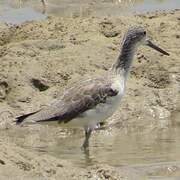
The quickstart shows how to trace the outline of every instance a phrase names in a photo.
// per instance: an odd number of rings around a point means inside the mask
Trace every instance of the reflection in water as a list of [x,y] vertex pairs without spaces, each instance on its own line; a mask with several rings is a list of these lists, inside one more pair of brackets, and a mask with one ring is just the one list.
[[[114,127],[111,129],[97,130],[92,138],[89,151],[81,152],[80,146],[83,140],[83,131],[78,129],[72,130],[67,130],[63,128],[51,126],[39,126],[15,127],[5,131],[0,131],[0,137],[3,138],[3,143],[14,143],[21,147],[29,150],[38,152],[40,154],[49,154],[61,159],[69,160],[77,166],[85,167],[99,163],[105,163],[114,166],[124,166],[134,168],[140,172],[144,172],[150,176],[157,177],[166,177],[173,174],[174,171],[169,171],[173,168],[176,167],[175,175],[180,175],[180,170],[177,168],[180,167],[180,155],[179,151],[180,147],[180,111],[175,111],[170,119],[164,119],[164,121],[170,121],[167,127],[162,128],[156,125],[149,131],[146,127],[139,123],[139,130],[137,127],[133,131],[133,125],[129,124],[127,128],[118,128]],[[152,121],[159,121],[157,118]]]
[[[60,130],[58,133],[59,128],[54,130],[52,128],[54,127],[36,127],[25,127],[18,129],[10,130],[4,133],[5,138],[9,137],[8,141],[13,141],[20,146],[26,148],[35,150],[42,153],[47,153],[62,159],[68,159],[72,161],[80,166],[85,166],[94,164],[98,162],[101,163],[106,163],[114,166],[129,165],[146,164],[168,162],[180,161],[180,155],[179,151],[180,147],[180,126],[177,124],[172,124],[174,125],[162,129],[154,126],[153,130],[147,132],[142,126],[139,130],[129,132],[123,129],[114,129],[100,130],[96,132],[95,131],[96,135],[92,136],[90,147],[89,151],[83,152],[79,147],[83,140],[83,131],[76,130],[69,133],[69,135],[66,133],[69,131]],[[180,112],[174,116],[180,118]],[[173,122],[177,120],[172,119]],[[1,138],[3,135],[1,131]]]
[[[45,0],[38,0],[41,1],[42,5],[42,13],[44,14],[46,11],[46,4]],[[19,8],[21,8],[24,1],[28,1],[26,0],[19,0]]]
[[166,10],[175,9],[179,7],[180,9],[180,1],[178,0],[93,0],[95,1],[87,0],[86,1],[80,0],[60,0],[62,1],[54,0],[49,0],[48,3],[47,13],[59,16],[89,16],[118,16],[124,14],[130,14],[134,12],[143,13],[143,12],[159,10]]
[[[13,0],[5,1],[5,0],[1,2],[0,11],[0,22],[4,22],[10,24],[18,24],[22,23],[26,21],[37,20],[45,19],[46,16],[39,12],[29,6],[23,6],[21,3],[22,7],[20,9],[18,1],[20,0],[16,1],[11,1]],[[40,11],[44,11],[45,9],[41,7],[42,10]],[[39,3],[40,5],[42,4],[40,3]]]
[[83,152],[84,154],[84,161],[85,159],[84,164],[87,166],[95,164],[94,163],[93,159],[90,154],[90,150],[88,149]]
[[[152,131],[147,132],[142,130],[130,132],[118,129],[100,131],[96,132],[96,135],[92,137],[91,142],[90,151],[82,152],[79,148],[83,139],[83,132],[79,131],[69,133],[63,131],[56,134],[57,130],[55,131],[51,128],[47,127],[25,128],[21,128],[5,131],[0,131],[0,137],[6,139],[7,142],[13,142],[22,147],[31,150],[37,151],[40,153],[47,153],[59,158],[70,160],[80,166],[86,166],[98,163],[106,163],[114,166],[129,165],[135,165],[133,166],[142,165],[161,164],[169,162],[180,162],[180,155],[179,151],[180,147],[180,112],[175,112],[172,117],[172,125],[169,125],[167,128],[161,129],[154,127]],[[126,1],[119,1],[119,5],[115,4],[115,0],[93,1],[87,0],[86,2],[79,0],[74,1],[72,0],[48,0],[47,9],[47,13],[64,16],[71,16],[81,14],[82,16],[86,16],[94,14],[103,16],[108,14],[113,15],[120,15],[120,9]],[[129,9],[131,7],[135,10],[143,11],[144,10],[154,10],[158,8],[176,8],[180,7],[180,0],[164,0],[150,1],[132,0],[128,7]],[[45,17],[42,14],[35,11],[29,10],[31,8],[23,7],[21,9],[21,14],[23,14],[23,20],[30,15],[35,14],[31,19],[42,16]],[[15,4],[10,7],[5,5],[6,3],[0,7],[6,7],[6,13],[0,15],[0,21],[7,12],[7,16],[14,11],[13,17],[16,19],[9,19],[14,22],[19,21],[17,17],[17,11],[14,12]],[[41,6],[37,7],[37,1],[30,1],[34,8],[41,9]],[[0,1],[1,5],[3,1]],[[21,6],[26,6],[25,4]]]

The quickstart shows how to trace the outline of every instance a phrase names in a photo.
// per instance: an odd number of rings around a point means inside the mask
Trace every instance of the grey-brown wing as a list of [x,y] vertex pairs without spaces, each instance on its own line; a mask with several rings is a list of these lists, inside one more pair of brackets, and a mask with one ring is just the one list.
[[65,123],[80,115],[82,113],[89,109],[94,108],[97,104],[101,103],[105,103],[107,98],[110,97],[117,95],[118,91],[111,88],[111,83],[109,82],[104,81],[96,79],[96,80],[92,81],[88,81],[83,84],[79,85],[81,86],[76,86],[66,91],[64,95],[61,100],[57,103],[43,109],[33,114],[29,114],[31,115],[29,116],[24,115],[28,121],[29,118],[29,120],[37,122],[56,121],[63,122]]
[[68,107],[67,110],[63,116],[63,121],[66,123],[72,119],[77,117],[78,116],[82,113],[88,110],[93,108],[97,105],[101,103],[105,103],[107,98],[110,97],[117,95],[118,91],[112,89],[110,85],[109,84],[103,85],[94,84],[94,85],[95,86],[91,85],[91,89],[85,88],[84,87],[80,94],[77,94],[77,95]]

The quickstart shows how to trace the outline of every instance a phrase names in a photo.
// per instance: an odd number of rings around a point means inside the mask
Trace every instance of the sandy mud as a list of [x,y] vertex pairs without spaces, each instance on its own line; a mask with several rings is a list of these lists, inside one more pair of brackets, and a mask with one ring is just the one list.
[[[173,164],[167,164],[153,166],[152,168],[127,166],[121,166],[104,163],[92,163],[87,166],[74,164],[70,159],[57,158],[47,151],[42,151],[44,146],[52,146],[58,142],[63,146],[66,146],[66,138],[73,143],[75,137],[75,145],[78,150],[83,139],[83,131],[70,130],[59,127],[41,127],[40,125],[28,127],[17,127],[12,123],[15,117],[22,114],[37,110],[53,102],[66,87],[81,79],[103,73],[109,69],[111,65],[117,57],[120,46],[120,42],[123,34],[128,27],[134,25],[141,25],[146,27],[151,38],[159,45],[165,49],[170,53],[169,57],[160,54],[146,47],[139,48],[127,83],[126,94],[118,111],[104,124],[106,130],[94,133],[91,141],[92,149],[96,148],[94,144],[98,138],[106,141],[109,137],[103,138],[106,132],[110,132],[112,136],[116,137],[118,133],[133,132],[140,132],[147,137],[151,134],[166,130],[173,126],[179,126],[180,122],[178,118],[172,118],[175,112],[180,112],[180,67],[179,63],[180,45],[180,11],[176,10],[169,12],[159,12],[133,16],[124,17],[124,16],[112,18],[108,17],[104,18],[93,17],[83,18],[78,17],[66,18],[60,18],[51,16],[44,20],[27,22],[20,25],[12,26],[1,23],[0,26],[0,129],[0,175],[1,179],[39,179],[112,179],[133,180],[145,179],[150,175],[154,177],[167,174],[167,176],[180,177],[180,158]],[[69,143],[67,149],[71,147]]]

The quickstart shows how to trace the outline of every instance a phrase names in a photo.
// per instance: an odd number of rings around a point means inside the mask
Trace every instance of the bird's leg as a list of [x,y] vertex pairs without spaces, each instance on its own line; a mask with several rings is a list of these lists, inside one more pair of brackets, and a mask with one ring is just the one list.
[[22,0],[19,0],[19,8],[21,8],[22,4]]
[[41,0],[43,7],[43,9],[42,13],[45,14],[46,12],[46,4],[45,0]]
[[88,127],[86,128],[85,129],[85,139],[82,146],[82,149],[85,150],[89,147],[89,139],[92,132],[92,129]]

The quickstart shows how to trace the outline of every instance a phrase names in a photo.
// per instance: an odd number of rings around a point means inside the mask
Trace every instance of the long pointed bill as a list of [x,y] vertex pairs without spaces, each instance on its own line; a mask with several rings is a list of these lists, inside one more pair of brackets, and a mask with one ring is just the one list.
[[169,56],[170,54],[165,51],[151,42],[150,40],[146,40],[146,45],[156,50],[165,55]]

